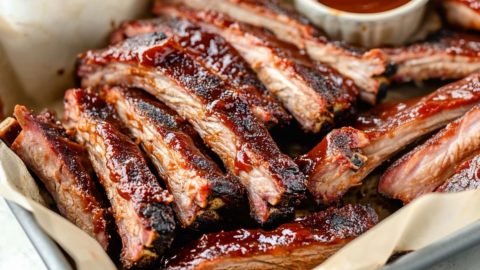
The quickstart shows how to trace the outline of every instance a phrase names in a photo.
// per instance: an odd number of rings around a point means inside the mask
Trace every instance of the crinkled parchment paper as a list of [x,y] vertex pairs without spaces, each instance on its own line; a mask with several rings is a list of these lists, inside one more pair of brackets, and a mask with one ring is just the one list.
[[[147,9],[148,1],[132,0],[117,1],[113,0],[94,1],[76,0],[25,0],[21,1],[8,0],[0,2],[0,96],[10,110],[16,103],[26,104],[35,108],[52,107],[61,100],[62,92],[74,82],[72,74],[76,54],[87,49],[104,46],[109,31],[122,20],[139,17]],[[480,219],[480,191],[471,191],[455,194],[438,194],[425,196],[404,207],[363,235],[349,244],[316,269],[378,269],[384,264],[393,252],[419,249]],[[21,161],[5,144],[0,143],[0,196],[15,202],[32,212],[38,223],[74,260],[78,269],[114,269],[115,267],[98,243],[92,238],[63,218],[44,206],[36,184]]]

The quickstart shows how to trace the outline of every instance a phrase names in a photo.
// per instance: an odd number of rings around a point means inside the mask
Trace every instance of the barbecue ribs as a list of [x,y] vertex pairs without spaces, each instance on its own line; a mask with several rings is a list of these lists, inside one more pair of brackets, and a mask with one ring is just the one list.
[[225,176],[218,166],[198,148],[194,141],[201,140],[190,125],[165,105],[157,101],[139,90],[115,87],[113,88],[104,88],[103,93],[108,103],[115,107],[120,118],[129,129],[131,134],[142,143],[143,148],[153,162],[160,175],[165,181],[171,194],[174,198],[174,208],[178,218],[183,227],[195,227],[207,225],[220,219],[219,209],[238,207],[243,197],[243,191],[236,178],[231,176]]
[[480,30],[480,2],[477,0],[441,0],[448,21],[452,24],[468,29]]
[[[295,118],[306,131],[318,132],[324,124],[332,122],[334,114],[349,109],[355,101],[358,91],[352,81],[343,77],[327,66],[314,66],[305,56],[298,53],[296,48],[279,40],[274,36],[262,29],[245,25],[235,25],[226,18],[218,14],[198,12],[189,9],[165,6],[162,11],[169,16],[178,16],[184,19],[174,18],[168,19],[164,18],[138,22],[137,24],[143,25],[142,29],[153,31],[165,31],[166,24],[179,26],[179,22],[185,22],[189,19],[188,25],[195,23],[201,25],[204,29],[199,33],[216,33],[219,40],[221,36],[233,45],[249,64],[269,91],[276,97]],[[208,51],[203,58],[212,53]],[[132,34],[135,31],[128,31]]]
[[78,73],[84,86],[93,86],[105,84],[124,85],[143,89],[153,95],[190,122],[208,146],[220,156],[226,166],[234,175],[238,176],[248,193],[253,217],[260,223],[267,223],[293,216],[294,207],[305,195],[305,178],[295,163],[287,156],[280,151],[267,131],[253,116],[249,111],[247,104],[237,97],[228,84],[183,52],[178,43],[162,34],[155,33],[131,38],[105,50],[91,51],[83,55]]
[[436,190],[436,192],[458,192],[468,190],[476,189],[480,188],[480,155],[476,155],[475,157],[464,162],[459,165],[454,169],[455,173],[449,178],[440,186]]
[[363,99],[371,103],[375,102],[380,88],[385,80],[380,78],[388,69],[385,55],[380,50],[376,49],[365,52],[357,48],[352,48],[338,42],[329,41],[321,31],[317,29],[292,8],[281,6],[278,0],[264,0],[260,1],[246,0],[227,0],[223,1],[207,0],[158,0],[153,12],[158,14],[167,3],[181,4],[197,10],[211,10],[225,14],[237,21],[268,29],[285,42],[293,43],[299,49],[304,50],[312,59],[329,65],[337,70],[346,77],[352,78],[362,90],[361,95]]
[[389,117],[378,125],[363,131],[348,127],[331,131],[315,148],[305,155],[297,158],[297,162],[307,177],[307,187],[318,201],[324,203],[331,203],[339,199],[350,187],[361,184],[362,180],[374,169],[397,152],[421,137],[447,124],[451,121],[461,116],[467,111],[480,102],[480,73],[475,73],[466,78],[440,88],[431,94],[418,100],[415,104],[410,105],[403,109],[392,108],[388,110],[399,110],[393,114],[385,113]]
[[454,173],[454,165],[462,162],[473,155],[480,153],[480,106],[475,106],[461,118],[447,126],[425,143],[419,146],[398,160],[385,172],[380,181],[379,186],[379,192],[389,197],[402,200],[405,204],[409,202],[423,194],[432,192]]
[[60,213],[99,242],[106,251],[109,247],[111,236],[111,218],[104,200],[100,194],[93,178],[93,171],[86,152],[80,145],[70,140],[62,126],[56,121],[51,113],[47,112],[35,115],[23,106],[17,105],[14,110],[14,115],[22,130],[11,146],[12,150],[17,154],[42,182],[54,200]]
[[155,20],[145,20],[126,22],[116,31],[111,35],[111,43],[115,44],[122,41],[126,38],[147,33],[160,32],[172,37],[182,46],[189,55],[226,81],[230,83],[241,99],[249,105],[253,113],[260,121],[264,122],[269,126],[279,123],[285,123],[289,121],[290,117],[281,106],[278,102],[257,78],[254,72],[233,47],[224,39],[218,35],[204,31],[199,27],[185,20],[171,19],[157,19]]
[[125,135],[120,132],[112,110],[95,94],[86,90],[72,89],[65,92],[65,121],[67,126],[76,131],[76,139],[86,147],[94,169],[106,192],[112,206],[113,215],[123,244],[121,258],[123,265],[127,268],[148,266],[158,259],[163,252],[168,249],[173,240],[175,225],[173,213],[169,205],[173,197],[166,191],[162,189],[157,180],[150,170],[141,150]]
[[383,49],[390,59],[399,66],[393,80],[402,81],[422,81],[428,79],[457,79],[465,77],[476,70],[480,69],[480,36],[475,34],[459,32],[453,32],[449,30],[443,30],[430,36],[426,41],[414,43],[404,47],[387,49]]
[[221,269],[238,269],[242,270],[253,269],[310,269],[322,262],[343,246],[376,224],[379,219],[372,208],[358,205],[347,205],[340,209],[330,208],[322,212],[314,213],[297,219],[291,223],[284,224],[271,231],[242,229],[203,235],[199,240],[195,241],[184,247],[172,257],[167,259],[165,269],[172,270],[186,269],[190,270]]

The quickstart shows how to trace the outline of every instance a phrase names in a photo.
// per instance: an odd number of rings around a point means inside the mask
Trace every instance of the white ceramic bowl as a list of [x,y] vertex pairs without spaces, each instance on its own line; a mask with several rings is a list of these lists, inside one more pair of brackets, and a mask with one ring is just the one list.
[[322,4],[315,0],[295,0],[295,4],[298,10],[306,16],[315,24],[324,30],[331,38],[345,41],[349,43],[367,47],[374,47],[382,45],[400,45],[406,41],[418,28],[422,20],[428,0],[413,0],[397,8],[383,12],[375,13],[354,13],[337,10]]

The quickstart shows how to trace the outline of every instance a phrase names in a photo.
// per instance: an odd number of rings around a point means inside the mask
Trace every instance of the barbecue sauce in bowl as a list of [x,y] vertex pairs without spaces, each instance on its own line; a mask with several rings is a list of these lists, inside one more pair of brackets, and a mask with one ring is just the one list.
[[335,9],[348,12],[355,13],[378,13],[383,12],[394,9],[406,4],[411,1],[409,0],[351,0],[317,0],[322,4]]

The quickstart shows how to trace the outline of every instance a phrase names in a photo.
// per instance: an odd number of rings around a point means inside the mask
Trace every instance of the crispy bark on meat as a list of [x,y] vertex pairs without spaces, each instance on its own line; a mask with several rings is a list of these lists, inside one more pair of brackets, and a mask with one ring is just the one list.
[[307,177],[307,187],[318,201],[327,204],[338,200],[350,187],[359,185],[370,172],[396,153],[419,138],[447,124],[460,116],[480,102],[480,73],[475,73],[468,77],[440,88],[431,94],[424,97],[403,109],[388,108],[395,113],[385,113],[381,123],[363,131],[351,128],[344,128],[330,132],[318,145],[305,155],[297,158],[297,162]]
[[14,110],[14,115],[21,127],[21,132],[10,147],[26,164],[42,182],[54,200],[60,213],[73,223],[98,241],[106,251],[109,247],[111,238],[111,218],[103,197],[99,193],[93,177],[93,171],[86,152],[82,146],[70,140],[62,126],[55,119],[51,113],[46,112],[36,115],[23,106],[17,105]]
[[329,41],[321,31],[317,29],[295,10],[285,6],[281,6],[279,0],[264,0],[260,1],[246,0],[228,0],[224,1],[206,0],[157,0],[153,13],[159,13],[167,2],[181,4],[199,10],[211,10],[225,14],[237,21],[268,29],[279,38],[286,42],[293,43],[299,49],[304,50],[312,59],[329,65],[346,77],[352,78],[358,87],[362,88],[361,97],[371,103],[375,102],[380,88],[385,87],[381,84],[387,81],[382,76],[387,70],[386,58],[381,50],[376,49],[368,51],[364,51],[357,48],[353,48],[339,42]]
[[459,26],[466,29],[480,30],[480,2],[477,0],[442,0],[441,3],[446,14],[446,17],[449,23]]
[[78,89],[70,89],[65,94],[65,121],[67,126],[76,131],[76,139],[86,147],[94,169],[106,192],[112,206],[113,215],[123,244],[122,248],[121,261],[126,268],[147,266],[152,264],[164,251],[168,249],[173,240],[175,227],[173,213],[169,205],[172,200],[172,196],[160,186],[156,178],[150,170],[141,150],[125,135],[120,132],[112,110],[95,94],[86,90]]
[[235,49],[224,39],[220,36],[213,33],[207,32],[200,27],[186,20],[176,19],[157,19],[126,22],[111,35],[111,43],[115,44],[122,41],[126,38],[147,33],[160,32],[172,37],[184,48],[187,53],[226,81],[230,83],[241,99],[249,105],[252,111],[257,118],[268,126],[285,123],[289,122],[291,118],[282,107],[279,103],[258,79],[255,73]]
[[191,21],[200,25],[208,31],[219,34],[232,44],[255,71],[260,79],[271,93],[278,99],[300,124],[303,129],[310,132],[319,132],[324,124],[333,122],[333,114],[349,109],[356,100],[358,90],[350,79],[344,77],[330,67],[321,64],[315,65],[293,45],[282,41],[276,37],[270,32],[262,28],[236,22],[221,14],[210,11],[197,11],[183,7],[171,6],[165,6],[156,10],[166,16],[180,17]]
[[182,248],[173,256],[166,260],[165,269],[173,270],[180,269],[196,270],[227,269],[231,270],[236,269],[242,270],[253,269],[311,269],[325,260],[346,244],[375,225],[378,221],[378,217],[373,209],[367,206],[355,205],[347,205],[339,209],[331,208],[321,212],[309,214],[308,216],[298,218],[291,223],[286,223],[271,231],[266,231],[259,229],[246,229],[208,234]]
[[180,222],[183,227],[194,227],[205,226],[220,221],[221,217],[219,211],[227,209],[236,209],[243,200],[243,191],[237,179],[230,175],[224,175],[218,166],[196,146],[194,139],[199,141],[198,135],[188,123],[172,110],[165,105],[140,90],[115,87],[113,88],[103,88],[103,94],[107,102],[115,108],[120,118],[137,140],[141,141],[143,148],[153,162],[157,170],[166,183],[168,188],[174,199],[174,209]]
[[451,123],[426,142],[405,155],[388,168],[382,177],[379,184],[379,192],[389,197],[402,200],[405,204],[420,196],[427,193],[432,192],[454,173],[455,164],[459,164],[476,154],[480,153],[480,106],[475,106],[461,118],[456,121]]
[[454,32],[450,30],[443,30],[428,37],[426,41],[419,42],[399,48],[383,49],[393,62],[397,64],[398,69],[394,77],[395,80],[404,82],[407,81],[421,81],[429,79],[460,79],[479,69],[480,69],[480,36],[472,33]]
[[180,49],[178,43],[164,35],[155,33],[131,38],[122,43],[104,50],[91,51],[83,55],[79,71],[84,86],[107,84],[132,86],[146,90],[190,122],[208,146],[219,155],[227,168],[238,177],[248,192],[253,217],[262,224],[272,222],[291,217],[294,211],[293,207],[305,196],[305,178],[294,161],[281,152],[265,128],[251,114],[246,103],[239,98],[221,78],[210,72]]
[[436,190],[436,192],[457,192],[476,189],[480,188],[480,155],[477,155],[472,158],[466,161],[455,167],[453,175],[449,178],[440,186]]

